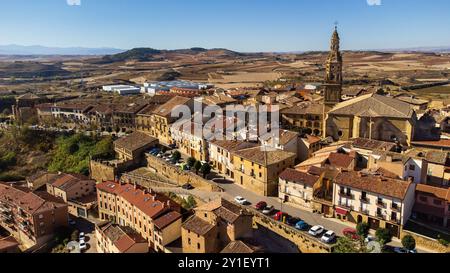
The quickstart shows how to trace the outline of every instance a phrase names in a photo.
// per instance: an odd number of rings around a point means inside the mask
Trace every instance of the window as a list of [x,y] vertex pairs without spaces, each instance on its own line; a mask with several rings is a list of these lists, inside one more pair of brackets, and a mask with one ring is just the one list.
[[192,239],[188,238],[188,244],[191,245],[191,240]]
[[409,168],[409,170],[414,171],[415,171],[415,165],[410,165]]
[[442,205],[442,201],[438,199],[434,199],[433,202],[434,206],[435,205],[441,206]]
[[200,243],[198,243],[197,246],[198,249],[202,248],[201,247]]
[[39,217],[39,219],[43,219],[43,214],[40,214]]
[[424,203],[428,202],[428,198],[424,196],[420,196],[419,199],[421,202],[426,202]]

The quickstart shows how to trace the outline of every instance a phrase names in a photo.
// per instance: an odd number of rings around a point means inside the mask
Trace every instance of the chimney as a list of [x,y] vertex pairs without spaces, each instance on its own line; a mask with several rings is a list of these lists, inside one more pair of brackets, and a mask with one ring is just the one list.
[[171,203],[169,199],[167,202],[167,206],[170,207]]
[[152,201],[156,201],[156,196],[154,194],[152,197]]
[[137,185],[135,181],[134,184],[134,189],[137,190]]

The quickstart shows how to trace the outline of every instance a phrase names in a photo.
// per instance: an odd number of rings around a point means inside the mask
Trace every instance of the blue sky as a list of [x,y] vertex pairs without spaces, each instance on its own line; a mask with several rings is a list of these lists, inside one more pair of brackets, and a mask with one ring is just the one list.
[[[119,48],[148,47],[163,49],[187,48],[196,46],[208,48],[226,48],[242,51],[281,51],[322,50],[327,49],[334,22],[338,20],[343,49],[373,49],[427,46],[450,46],[450,0],[382,0],[380,5],[369,5],[367,1],[379,1],[381,0],[1,0],[0,19],[0,44],[42,45],[64,47],[76,46],[93,47],[115,47]],[[81,5],[69,6],[67,1],[81,1]]]

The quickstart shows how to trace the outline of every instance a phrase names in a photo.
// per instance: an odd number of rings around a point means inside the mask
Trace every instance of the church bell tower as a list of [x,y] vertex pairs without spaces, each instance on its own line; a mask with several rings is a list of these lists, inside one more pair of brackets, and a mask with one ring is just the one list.
[[329,112],[335,105],[341,102],[341,98],[343,78],[343,63],[342,56],[340,50],[340,38],[336,26],[332,36],[331,43],[331,49],[329,55],[327,59],[326,66],[325,91],[324,103],[325,105],[325,114]]

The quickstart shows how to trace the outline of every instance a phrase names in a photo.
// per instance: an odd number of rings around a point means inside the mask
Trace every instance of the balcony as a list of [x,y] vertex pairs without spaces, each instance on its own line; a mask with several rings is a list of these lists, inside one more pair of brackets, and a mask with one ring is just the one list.
[[386,203],[381,201],[382,202],[378,201],[377,202],[377,206],[380,208],[386,208],[387,207]]
[[349,199],[353,199],[355,198],[354,194],[350,194],[346,192],[339,192],[339,195],[342,197]]
[[370,199],[366,197],[361,197],[360,200],[363,204],[364,203],[369,204],[370,203]]
[[354,210],[354,206],[353,205],[349,205],[345,204],[341,203],[343,204],[339,204],[339,206],[348,210],[353,211]]
[[370,211],[366,209],[367,210],[361,210],[361,213],[366,215],[370,215]]
[[391,210],[399,212],[401,211],[401,208],[398,206],[394,206],[392,205],[390,206]]
[[380,218],[384,220],[386,220],[386,216],[381,213],[377,213],[376,216],[376,217]]

